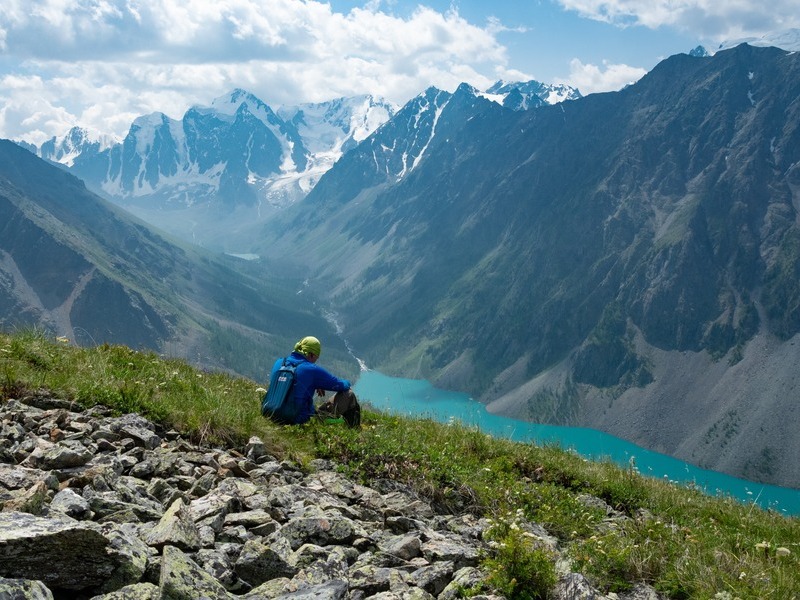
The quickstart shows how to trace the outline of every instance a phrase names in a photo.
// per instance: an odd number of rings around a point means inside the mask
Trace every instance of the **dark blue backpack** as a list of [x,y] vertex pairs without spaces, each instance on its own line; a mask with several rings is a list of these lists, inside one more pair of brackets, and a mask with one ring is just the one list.
[[289,362],[288,357],[283,359],[282,366],[277,370],[274,381],[270,381],[269,387],[262,401],[261,408],[262,415],[280,424],[291,424],[296,421],[297,407],[294,401],[293,392],[295,380],[295,373],[297,365]]

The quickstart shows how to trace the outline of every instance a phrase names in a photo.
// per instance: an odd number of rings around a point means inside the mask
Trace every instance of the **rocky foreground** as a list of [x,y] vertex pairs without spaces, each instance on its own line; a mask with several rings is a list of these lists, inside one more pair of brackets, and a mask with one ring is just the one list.
[[[479,584],[487,578],[478,565],[482,554],[491,550],[482,538],[488,521],[471,514],[442,514],[403,484],[387,480],[374,481],[369,487],[347,480],[329,461],[313,461],[308,472],[268,455],[262,441],[254,436],[243,449],[201,448],[133,413],[116,418],[102,406],[83,411],[67,402],[42,393],[0,404],[0,600],[10,599],[242,599],[249,600],[272,598],[446,600],[463,597],[467,590],[481,589],[486,595],[474,598],[501,598]],[[641,584],[625,595],[601,594],[562,560],[560,581],[551,598],[584,599],[658,600],[655,590]],[[558,554],[558,542],[535,523],[527,523],[529,533]]]

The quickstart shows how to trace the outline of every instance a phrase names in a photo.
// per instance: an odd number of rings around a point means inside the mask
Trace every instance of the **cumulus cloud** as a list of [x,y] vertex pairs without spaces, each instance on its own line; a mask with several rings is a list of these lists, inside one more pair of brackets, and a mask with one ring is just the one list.
[[722,2],[718,0],[557,0],[560,5],[587,18],[623,26],[639,25],[654,29],[664,26],[674,27],[700,38],[718,42],[745,37],[758,37],[773,31],[800,27],[800,14],[796,0],[773,0],[769,2],[758,0],[729,0]]
[[[330,4],[315,0],[151,0],[5,0],[0,15],[0,101],[2,136],[29,139],[65,133],[65,126],[79,124],[123,136],[132,116],[160,111],[178,119],[191,104],[204,103],[237,87],[248,89],[271,105],[326,100],[339,96],[373,92],[401,104],[431,84],[450,90],[464,80],[476,85],[491,84],[489,76],[507,63],[506,49],[495,38],[501,28],[495,20],[481,27],[464,20],[454,8],[444,13],[420,6],[405,18],[382,11],[377,1],[345,13],[333,11]],[[34,130],[17,121],[34,95],[39,103],[36,114],[53,113],[51,119],[38,119]]]
[[[510,67],[507,49],[497,38],[529,32],[524,26],[509,27],[493,16],[480,25],[470,22],[454,8],[442,12],[423,6],[394,13],[398,0],[368,0],[344,13],[322,0],[46,0],[4,0],[0,16],[0,136],[39,143],[76,125],[123,137],[134,117],[158,111],[179,119],[192,104],[208,104],[210,100],[240,86],[272,105],[325,100],[369,92],[401,104],[431,85],[452,91],[462,81],[484,89],[498,79],[523,80],[535,78]],[[556,0],[562,8],[584,17],[623,26],[670,27],[694,33],[698,39],[719,40],[756,36],[776,29],[800,26],[794,0],[774,0],[767,7],[752,0]],[[645,70],[613,63],[585,64],[576,58],[565,81],[586,93],[616,89],[639,78]]]
[[570,73],[569,78],[557,81],[557,83],[564,83],[577,88],[585,95],[592,93],[612,91],[618,90],[637,81],[646,74],[646,70],[642,68],[629,66],[624,64],[610,64],[605,62],[600,66],[592,64],[585,64],[576,58],[570,61]]

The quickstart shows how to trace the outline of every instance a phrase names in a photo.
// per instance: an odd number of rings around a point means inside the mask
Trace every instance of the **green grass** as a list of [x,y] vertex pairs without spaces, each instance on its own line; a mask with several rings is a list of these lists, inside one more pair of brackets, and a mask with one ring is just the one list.
[[[242,444],[252,435],[260,435],[273,455],[305,464],[315,456],[337,460],[350,477],[366,482],[375,477],[388,477],[411,485],[437,507],[475,512],[493,520],[486,535],[493,549],[483,560],[489,576],[487,584],[514,599],[546,598],[555,579],[554,556],[550,547],[525,529],[525,521],[539,523],[565,548],[573,570],[582,571],[601,591],[624,591],[639,581],[647,582],[670,597],[679,599],[750,598],[783,600],[800,599],[800,520],[726,498],[714,498],[604,462],[592,462],[554,447],[544,447],[496,439],[459,424],[444,425],[425,419],[403,418],[371,410],[365,397],[361,431],[312,423],[298,427],[278,427],[259,416],[260,384],[244,378],[198,371],[185,362],[117,346],[78,348],[33,331],[0,336],[0,397],[5,401],[43,388],[86,407],[100,403],[121,411],[136,411],[207,445]],[[607,520],[604,510],[587,506],[580,495],[596,496],[630,519]]]

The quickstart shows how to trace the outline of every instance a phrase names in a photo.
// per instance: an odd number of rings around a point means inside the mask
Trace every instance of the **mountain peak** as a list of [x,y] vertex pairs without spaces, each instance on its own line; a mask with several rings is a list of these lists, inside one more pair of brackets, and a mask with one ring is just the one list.
[[149,114],[139,116],[134,119],[132,126],[143,127],[148,127],[159,126],[169,121],[170,120],[168,116],[161,112],[154,112]]
[[482,95],[487,98],[514,110],[524,110],[547,104],[556,104],[563,101],[576,99],[582,97],[578,89],[564,84],[545,84],[535,80],[524,82],[515,81],[509,82],[499,80],[485,91]]
[[228,94],[216,98],[212,101],[210,109],[215,112],[232,116],[238,112],[242,104],[248,105],[250,112],[254,114],[262,111],[268,114],[273,112],[269,106],[259,98],[250,92],[240,88],[237,88]]
[[462,82],[457,88],[455,93],[462,93],[469,94],[477,97],[480,93],[478,89],[468,83]]

